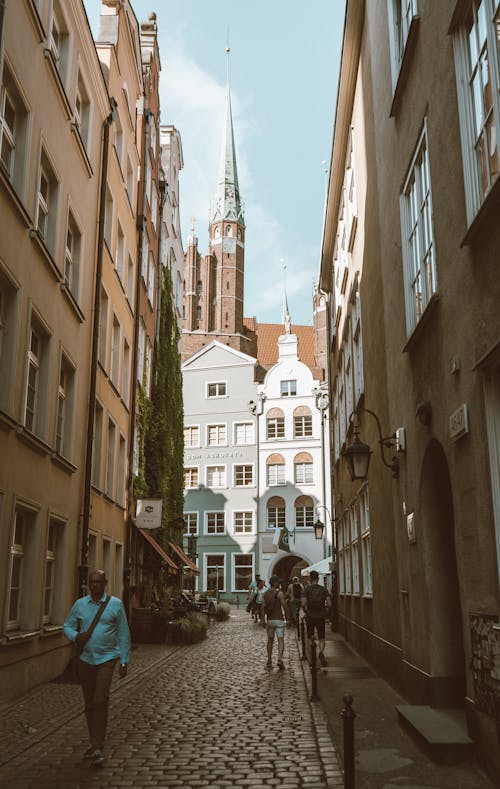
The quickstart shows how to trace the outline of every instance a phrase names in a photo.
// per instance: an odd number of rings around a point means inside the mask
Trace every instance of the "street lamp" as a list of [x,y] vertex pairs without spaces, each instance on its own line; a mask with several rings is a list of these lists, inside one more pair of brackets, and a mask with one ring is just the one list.
[[349,419],[349,425],[353,425],[354,431],[354,438],[350,445],[344,449],[341,453],[347,464],[350,475],[352,481],[359,480],[366,480],[372,452],[369,446],[360,440],[359,435],[359,426],[357,417],[360,412],[366,412],[373,416],[377,424],[379,436],[379,445],[383,464],[392,471],[392,476],[397,479],[399,476],[399,461],[394,455],[389,462],[385,459],[384,448],[391,448],[397,443],[396,434],[383,438],[379,419],[375,412],[361,406],[350,413]]
[[318,518],[314,524],[314,527],[315,539],[319,540],[323,539],[323,535],[325,528],[325,524]]
[[[326,450],[325,445],[325,427],[326,413],[329,406],[329,396],[326,391],[317,388],[313,390],[315,397],[315,404],[320,413],[321,421],[321,449],[322,471],[322,494],[323,506],[326,499],[326,473],[325,454]],[[327,548],[326,533],[323,526],[323,531],[320,535],[320,530],[318,524],[322,522],[318,520],[314,525],[315,535],[315,539],[321,539],[325,532],[325,538],[323,544],[323,549],[324,559],[327,555]]]

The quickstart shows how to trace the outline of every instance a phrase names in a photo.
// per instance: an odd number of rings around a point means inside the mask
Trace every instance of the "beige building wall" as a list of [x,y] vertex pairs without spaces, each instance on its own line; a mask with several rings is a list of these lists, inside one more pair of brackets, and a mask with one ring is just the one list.
[[0,170],[0,491],[0,684],[2,697],[13,696],[60,673],[68,659],[68,645],[62,635],[62,622],[76,595],[84,475],[102,135],[103,121],[109,113],[109,103],[83,6],[77,1],[41,2],[6,3],[1,67]]

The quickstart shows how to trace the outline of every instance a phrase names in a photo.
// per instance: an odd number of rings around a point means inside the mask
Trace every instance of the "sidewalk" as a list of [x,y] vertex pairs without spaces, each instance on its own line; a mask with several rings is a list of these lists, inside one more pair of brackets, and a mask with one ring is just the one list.
[[[319,671],[318,682],[319,703],[326,714],[330,731],[341,760],[343,752],[343,720],[340,714],[344,707],[343,694],[350,694],[354,699],[352,707],[357,715],[354,722],[355,736],[355,751],[356,789],[394,789],[404,787],[415,789],[492,789],[494,785],[472,759],[453,765],[437,764],[428,757],[398,723],[395,706],[407,703],[385,681],[375,675],[369,665],[353,651],[343,637],[333,632],[327,622],[325,654],[329,665]],[[310,668],[306,662],[306,671]]]

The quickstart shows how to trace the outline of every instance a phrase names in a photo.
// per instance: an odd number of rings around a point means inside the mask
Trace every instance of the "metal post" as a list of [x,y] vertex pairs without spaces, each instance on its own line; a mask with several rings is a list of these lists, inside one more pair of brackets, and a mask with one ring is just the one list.
[[311,701],[319,701],[319,698],[317,684],[317,649],[316,642],[315,638],[312,638],[310,644],[311,642],[311,674],[312,686]]
[[302,661],[308,660],[307,659],[306,648],[305,625],[305,618],[302,618],[300,625],[301,633],[301,637],[302,655],[301,657]]
[[350,694],[343,695],[344,708],[341,714],[343,718],[344,738],[344,789],[355,789],[355,774],[354,751],[354,720],[356,716],[355,712],[352,708],[353,698]]

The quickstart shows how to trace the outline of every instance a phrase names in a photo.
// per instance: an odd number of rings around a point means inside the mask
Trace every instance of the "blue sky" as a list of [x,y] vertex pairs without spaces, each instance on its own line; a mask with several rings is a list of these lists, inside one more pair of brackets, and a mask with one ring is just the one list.
[[[229,28],[230,58],[230,82],[240,190],[245,207],[246,235],[245,276],[245,314],[264,322],[280,322],[282,317],[283,284],[285,277],[290,312],[293,323],[312,323],[312,284],[318,272],[326,178],[325,169],[329,166],[344,17],[344,0],[245,0],[211,0],[137,0],[132,5],[139,21],[146,20],[151,10],[156,11],[162,69],[160,81],[161,122],[175,125],[181,132],[184,160],[180,186],[180,210],[183,242],[185,246],[194,215],[201,254],[207,251],[209,205],[215,192],[223,122],[226,74],[226,45]],[[84,0],[92,30],[97,30],[101,0]]]

